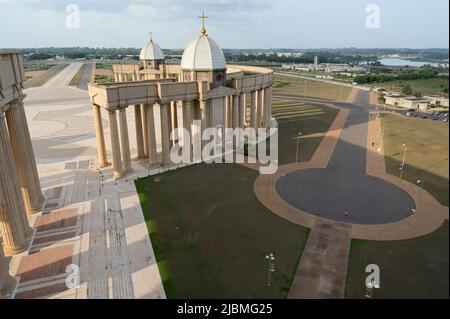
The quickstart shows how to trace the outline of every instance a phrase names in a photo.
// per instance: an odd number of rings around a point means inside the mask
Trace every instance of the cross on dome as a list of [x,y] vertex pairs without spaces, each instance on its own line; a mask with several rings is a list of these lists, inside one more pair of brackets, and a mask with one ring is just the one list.
[[207,35],[207,33],[205,25],[205,21],[208,17],[209,16],[205,16],[204,10],[201,16],[198,17],[201,19],[202,19],[202,24],[201,35]]

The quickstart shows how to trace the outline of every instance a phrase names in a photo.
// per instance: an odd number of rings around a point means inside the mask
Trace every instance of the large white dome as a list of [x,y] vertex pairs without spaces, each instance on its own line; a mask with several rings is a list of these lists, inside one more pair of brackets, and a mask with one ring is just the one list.
[[222,70],[226,69],[226,63],[224,55],[220,47],[213,39],[209,38],[207,34],[201,34],[200,37],[190,42],[184,51],[181,62],[181,68],[184,70]]
[[165,58],[163,52],[159,46],[154,42],[153,41],[151,35],[149,41],[141,50],[140,53],[140,60],[164,60]]

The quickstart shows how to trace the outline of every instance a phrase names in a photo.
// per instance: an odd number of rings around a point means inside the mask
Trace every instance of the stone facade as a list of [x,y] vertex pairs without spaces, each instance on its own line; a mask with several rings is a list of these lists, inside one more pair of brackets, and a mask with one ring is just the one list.
[[[130,161],[131,153],[128,138],[126,122],[123,118],[126,114],[125,110],[130,106],[134,107],[137,151],[133,156],[140,160],[147,158],[150,165],[171,165],[170,150],[175,141],[170,139],[171,132],[177,128],[184,128],[189,131],[194,120],[201,120],[201,130],[218,126],[228,128],[270,128],[272,123],[271,108],[271,99],[273,80],[273,71],[269,68],[234,65],[226,65],[222,52],[217,43],[210,39],[203,27],[200,37],[190,43],[184,53],[181,65],[168,65],[160,62],[156,68],[142,68],[142,63],[150,65],[148,59],[136,64],[114,65],[113,69],[116,82],[107,84],[89,83],[88,90],[94,113],[100,167],[107,165],[100,107],[109,112],[109,117],[113,168],[115,177],[119,178],[131,170]],[[117,115],[121,118],[121,126],[117,126]],[[157,145],[161,150],[161,157],[157,156]],[[200,57],[207,62],[198,63]]]
[[22,58],[20,54],[11,52],[5,53],[0,53],[0,233],[3,244],[0,248],[0,297],[8,296],[14,286],[13,281],[8,272],[9,264],[5,256],[11,256],[26,251],[34,231],[29,225],[27,214],[32,214],[41,211],[44,205],[45,199],[42,194],[35,159],[24,108],[23,100],[25,96],[22,91],[25,78],[24,76]]
[[[101,85],[93,83],[88,84],[89,95],[93,106],[96,124],[96,131],[99,148],[99,166],[103,166],[107,163],[101,115],[99,109],[103,108],[109,112],[112,158],[112,162],[116,178],[122,177],[129,167],[124,168],[124,162],[128,165],[131,156],[126,125],[117,126],[117,116],[125,114],[124,110],[130,106],[134,108],[136,124],[136,140],[138,153],[132,155],[140,159],[149,158],[151,164],[171,165],[168,154],[170,145],[170,132],[177,127],[183,127],[189,129],[193,120],[200,120],[202,124],[202,129],[219,126],[234,128],[240,127],[269,128],[272,122],[271,111],[272,77],[273,71],[267,68],[243,66],[229,66],[227,70],[227,85],[211,89],[210,82],[206,81],[184,82],[176,78],[172,78],[119,82]],[[160,129],[162,153],[162,160],[157,159],[156,151],[157,145],[155,129]],[[129,73],[116,74],[116,78],[132,78],[134,70]],[[160,117],[155,117],[154,108],[160,113]]]

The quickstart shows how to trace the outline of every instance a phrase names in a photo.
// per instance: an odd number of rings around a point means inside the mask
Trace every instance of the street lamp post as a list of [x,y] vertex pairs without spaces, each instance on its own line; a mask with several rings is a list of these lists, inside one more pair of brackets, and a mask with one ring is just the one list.
[[275,272],[275,257],[272,252],[271,254],[270,254],[266,256],[266,260],[268,260],[268,280],[267,284],[269,288],[271,285],[271,273],[274,272]]
[[417,184],[421,187],[419,195],[419,203],[421,200],[422,194],[424,190],[424,185],[425,181],[423,180],[417,180]]
[[400,169],[400,179],[402,179],[403,175],[404,168],[406,159],[407,149],[407,145],[405,144],[403,144],[404,151],[403,154],[403,158],[402,163]]
[[300,137],[303,135],[301,134],[303,133],[299,132],[297,137],[297,141],[296,156],[296,163],[298,163],[299,159],[299,143]]

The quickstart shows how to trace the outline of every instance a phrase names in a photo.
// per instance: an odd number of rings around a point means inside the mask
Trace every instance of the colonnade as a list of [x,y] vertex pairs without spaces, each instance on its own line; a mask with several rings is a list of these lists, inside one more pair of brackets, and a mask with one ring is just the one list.
[[28,222],[27,213],[31,214],[42,210],[45,200],[42,194],[31,140],[28,128],[23,102],[23,96],[9,103],[0,112],[0,234],[3,240],[3,250],[6,255],[13,255],[25,251],[28,247],[29,241],[33,231]]
[[[213,119],[211,108],[212,99],[200,99],[176,101],[159,101],[153,104],[142,104],[134,105],[135,132],[137,149],[136,158],[140,160],[148,159],[150,165],[161,165],[166,166],[171,164],[170,155],[171,146],[177,141],[170,139],[171,132],[177,128],[184,128],[191,133],[192,120],[201,120],[202,130],[211,127]],[[269,128],[271,123],[271,86],[248,93],[232,95],[223,97],[223,126],[229,128]],[[132,171],[131,155],[127,122],[127,106],[108,111],[111,150],[111,161],[114,173],[114,178],[117,179]],[[106,152],[101,112],[101,106],[93,104],[99,162],[101,168],[109,165]],[[156,129],[160,129],[161,156],[159,159],[157,151]],[[160,123],[155,123],[155,106],[160,113]]]

